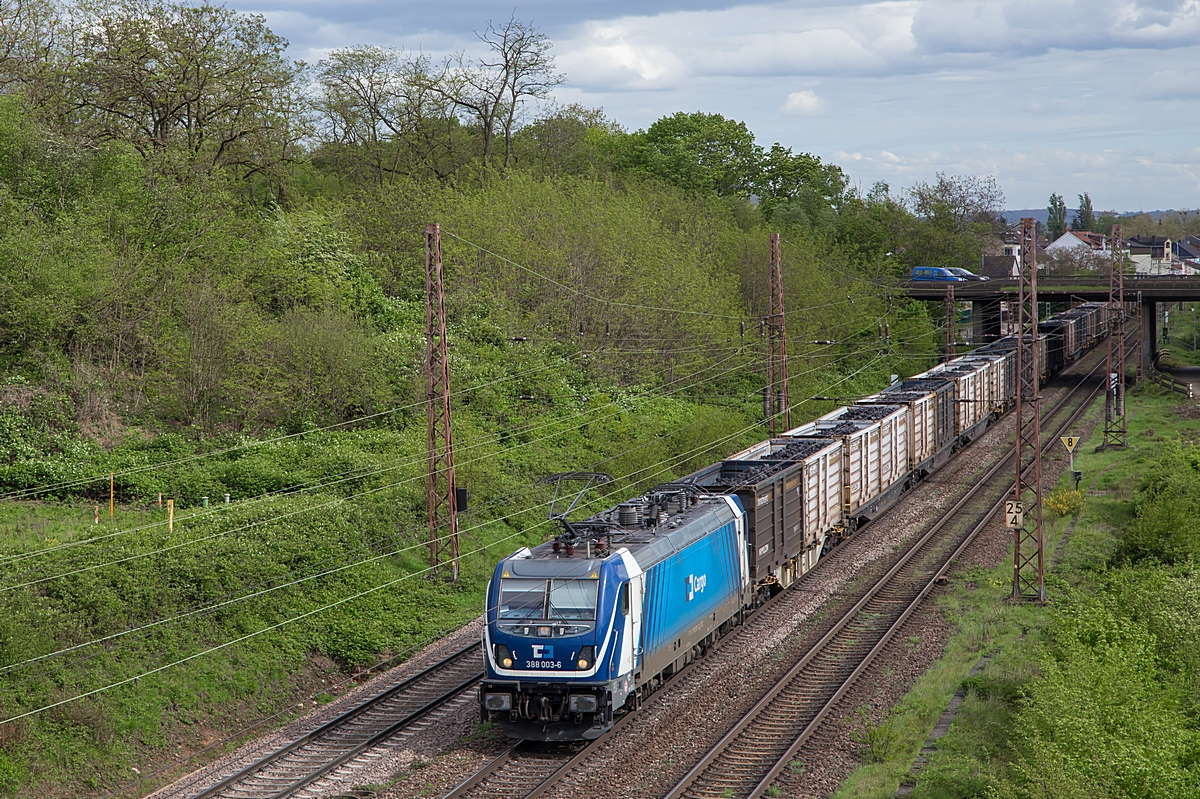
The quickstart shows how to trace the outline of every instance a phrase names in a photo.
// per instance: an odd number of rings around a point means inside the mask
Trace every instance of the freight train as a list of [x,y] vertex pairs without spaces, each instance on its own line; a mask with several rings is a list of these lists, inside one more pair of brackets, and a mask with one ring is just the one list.
[[[565,523],[566,532],[532,549],[525,548],[499,561],[487,591],[483,644],[486,673],[479,690],[482,717],[513,738],[552,741],[594,739],[606,731],[619,713],[632,709],[773,594],[788,587],[817,563],[822,553],[889,507],[906,491],[940,467],[1010,408],[1018,389],[1015,336],[1007,336],[874,394],[582,521]],[[1038,326],[1039,379],[1045,382],[1108,333],[1108,305],[1090,302],[1047,319]]]

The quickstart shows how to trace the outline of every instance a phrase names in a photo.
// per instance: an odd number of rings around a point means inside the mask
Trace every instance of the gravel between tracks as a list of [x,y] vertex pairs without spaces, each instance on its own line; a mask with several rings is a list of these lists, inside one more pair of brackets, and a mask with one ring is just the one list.
[[[192,796],[218,780],[216,775],[247,766],[263,756],[327,722],[361,702],[429,666],[470,642],[480,640],[483,623],[480,617],[447,636],[422,648],[403,663],[351,689],[341,696],[276,730],[245,744],[234,751],[200,768],[151,794],[152,799],[181,799]],[[418,758],[428,758],[454,744],[458,737],[451,737],[451,724],[421,730],[415,741],[401,748],[383,747],[373,750],[363,762],[364,768],[336,784],[343,790],[352,785],[367,784],[368,778],[382,781]],[[463,702],[459,699],[449,703],[434,714],[449,720],[468,706],[472,720],[478,720],[478,708],[471,702]]]
[[[984,471],[983,461],[1010,441],[1014,425],[1011,414],[994,426],[962,454],[824,559],[792,589],[755,614],[727,644],[658,692],[621,734],[606,742],[587,762],[550,792],[549,797],[603,799],[607,797],[662,796],[775,681],[824,630],[819,621],[833,613],[840,597],[857,582],[873,579],[893,564],[902,545],[969,489]],[[380,799],[408,799],[441,795],[479,769],[506,746],[498,736],[477,730],[478,711],[470,696],[465,695],[337,775],[339,780],[323,782],[322,796],[361,785],[393,783]],[[822,757],[806,764],[804,774],[785,777],[786,796],[829,796],[858,763],[858,746],[850,737],[860,720],[854,709],[867,704],[877,721],[885,715],[943,650],[953,628],[931,604],[913,617],[838,707],[840,711],[820,734]],[[482,621],[478,619],[452,636],[429,646],[403,664],[305,717],[154,794],[155,799],[182,799],[216,770],[249,763],[298,734],[320,725],[362,698],[435,661],[469,638],[478,639]],[[990,526],[962,557],[961,563],[995,564],[1008,553],[1008,532],[997,524]],[[1047,481],[1057,480],[1066,460],[1044,461]],[[1043,392],[1049,396],[1066,389],[1052,388]]]
[[[821,635],[820,617],[831,614],[838,598],[856,581],[871,580],[893,564],[903,543],[927,527],[929,521],[964,494],[982,475],[984,456],[1006,446],[1014,427],[1011,415],[990,429],[975,444],[846,543],[827,555],[797,586],[760,611],[727,644],[658,692],[621,734],[608,741],[573,774],[549,792],[549,796],[600,799],[605,797],[662,796],[795,661],[787,655],[803,651]],[[899,641],[875,666],[886,679],[873,689],[876,704],[890,708],[934,659],[941,655],[950,627],[936,610],[925,610],[909,621]],[[407,799],[440,794],[472,774],[488,757],[478,741],[465,740],[438,760],[404,778],[382,796],[388,799]],[[817,793],[830,793],[856,763],[857,744],[842,748],[844,755],[807,771]],[[920,646],[910,644],[909,636],[919,637]],[[878,677],[861,682],[864,687],[879,681]]]

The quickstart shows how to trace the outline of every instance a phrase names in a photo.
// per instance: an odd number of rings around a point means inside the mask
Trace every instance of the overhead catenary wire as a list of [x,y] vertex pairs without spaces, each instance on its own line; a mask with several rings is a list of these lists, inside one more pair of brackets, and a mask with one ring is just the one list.
[[[294,433],[244,443],[208,452],[198,453],[181,458],[118,470],[111,470],[89,477],[0,493],[0,499],[24,499],[110,479],[110,475],[119,478],[179,466],[199,460],[227,455],[249,449],[261,448],[358,424],[424,406],[426,400],[419,400],[381,411]],[[494,379],[451,391],[452,397],[460,397],[501,383],[526,377],[541,372],[588,360],[590,353],[579,352],[527,370],[508,373]],[[701,350],[706,344],[686,348],[636,350],[620,349],[621,354],[655,353],[666,354]]]
[[[0,675],[17,668],[138,632],[165,625],[181,619],[195,616],[305,582],[379,560],[393,555],[427,546],[427,542],[420,542],[321,572],[310,574],[297,579],[207,605],[197,607],[171,617],[161,619],[87,642],[31,658],[18,664],[11,664],[0,670]],[[593,464],[592,468],[654,443],[654,438],[622,453],[618,453]],[[465,532],[481,528],[495,522],[487,521],[469,528]],[[735,434],[740,435],[756,426],[756,422]],[[824,367],[815,367],[799,374],[814,371]],[[857,353],[851,353],[844,358],[854,357]],[[532,508],[544,507],[544,502]],[[526,512],[533,509],[524,509],[516,513]],[[860,371],[873,363],[869,361]],[[793,407],[798,407],[802,402]]]
[[[272,519],[266,519],[226,531],[216,533],[210,536],[191,540],[155,551],[128,556],[119,560],[101,564],[97,564],[80,569],[23,583],[11,584],[7,586],[0,586],[0,593],[17,588],[25,587],[61,577],[70,576],[110,565],[126,562],[162,552],[180,548],[194,543],[198,543],[227,534],[269,523]],[[100,537],[96,537],[75,542],[68,542],[57,546],[11,556],[4,560],[0,560],[0,564],[17,562],[50,552],[84,545],[131,532],[165,526],[166,521],[161,521],[123,531],[118,531]],[[351,480],[356,480],[372,476],[388,471],[393,471],[418,462],[418,458],[414,456],[411,460],[377,468],[371,471],[355,474],[350,477],[332,481],[306,489],[313,490]],[[352,498],[370,494],[420,479],[420,477],[414,477],[374,489],[329,501],[320,505],[296,511],[279,518],[287,518],[297,514],[326,508]],[[556,419],[551,420],[542,425],[521,431],[525,433],[532,432],[559,424],[618,404],[616,400],[602,405],[593,406],[570,417],[566,420]],[[667,383],[668,386],[685,380],[734,359],[734,354],[722,361],[711,364],[706,368]],[[460,447],[460,452],[493,443],[500,436],[494,436],[489,440],[477,441],[465,447]],[[715,376],[710,379],[716,379],[736,370],[754,364],[744,364]],[[209,513],[221,512],[222,508],[217,508]],[[657,393],[644,396],[658,396]],[[536,443],[538,439],[525,444]],[[815,370],[824,367],[815,367]],[[677,393],[673,391],[667,394]],[[469,460],[464,463],[473,462]]]
[[[346,472],[316,484],[294,487],[267,493],[241,501],[240,508],[245,509],[255,503],[292,496],[335,486],[347,482],[359,480],[423,463],[427,456],[415,454],[382,466],[377,464]],[[167,520],[160,520],[143,525],[22,553],[15,553],[0,557],[0,565],[15,563],[34,558],[57,551],[85,546],[128,534],[167,526]],[[582,415],[599,411],[617,404],[615,400],[582,410],[567,419],[552,419],[539,426],[520,431],[526,433],[549,427]],[[501,432],[460,446],[457,451],[461,453],[497,442],[504,436]],[[217,505],[206,512],[202,511],[191,518],[214,516],[227,510]],[[713,368],[713,363],[705,368],[666,383],[668,386]],[[714,364],[718,366],[731,360],[738,354],[734,352],[727,358]],[[735,347],[727,347],[726,351],[736,351]],[[640,396],[652,396],[649,392]]]
[[571,286],[523,265],[448,230],[442,229],[443,234],[500,260],[538,278],[571,292],[578,296],[598,302],[610,307],[617,307],[682,314],[732,320],[742,320],[744,316],[640,304],[626,303],[592,295],[576,287]]
[[[227,648],[343,605],[418,576],[431,572],[433,567],[425,567],[318,607],[255,631],[137,674],[79,694],[0,720],[0,725],[11,723],[66,704],[120,687]],[[469,551],[463,555],[479,554],[498,544],[524,534],[549,523],[548,519]],[[826,388],[826,390],[842,383],[871,366],[883,356],[877,356],[859,369]],[[753,425],[723,438],[727,440],[758,425]],[[677,457],[660,461],[657,465],[673,460],[680,461],[688,459],[689,454],[683,458]],[[605,497],[612,496],[624,488],[605,493]],[[802,400],[791,407],[802,405],[807,400]],[[699,449],[712,447],[710,442]],[[644,467],[632,474],[647,471]]]
[[[263,447],[368,421],[423,406],[427,400],[419,400],[382,411],[303,431],[244,443],[210,452],[198,453],[171,461],[149,464],[110,472],[117,477],[122,477],[154,470],[178,466],[198,460],[225,455],[248,449]],[[61,482],[35,488],[0,493],[0,499],[20,499],[109,479],[110,471],[90,477]],[[582,352],[569,357],[562,357],[558,363],[545,364],[525,372],[507,374],[493,380],[454,391],[451,396],[466,394],[503,382],[552,368],[560,367],[574,359],[580,359]]]
[[[394,471],[419,462],[420,458],[413,455],[409,460],[396,462],[385,466],[369,468],[365,471],[351,472],[350,476],[313,485],[305,486],[292,490],[265,495],[261,499],[272,499],[282,496],[290,496],[308,491],[317,490],[353,480],[359,480],[389,471]],[[87,545],[118,536],[164,526],[166,521],[158,521],[150,524],[111,533],[105,535],[62,544],[52,547],[25,553],[14,554],[0,560],[0,564],[18,562],[59,550]],[[499,439],[502,435],[497,435],[489,438],[473,442],[465,447],[460,447],[460,452],[489,444]],[[553,426],[568,420],[555,419],[548,421],[543,425],[522,431],[526,433]],[[603,405],[593,406],[585,411],[580,411],[576,416],[598,411],[616,403],[610,402]],[[669,381],[667,385],[682,381],[708,370],[713,364],[704,369],[682,377],[675,381]],[[16,587],[21,587],[54,578],[46,578],[31,583],[23,583],[12,586],[0,587],[0,592]],[[234,530],[245,529],[265,523],[271,520],[262,520]],[[381,488],[390,488],[419,478],[412,479],[390,484]],[[304,510],[317,510],[335,503],[341,500],[334,500],[326,505]],[[132,556],[121,561],[122,562],[144,556],[144,554]],[[222,508],[216,507],[209,514],[223,512]],[[715,366],[733,359],[732,355]],[[853,337],[868,329],[864,328],[851,336]],[[79,571],[65,573],[64,577],[80,572]],[[176,547],[186,546],[189,542],[185,542]],[[216,537],[224,533],[219,533],[210,537]],[[352,498],[357,495],[352,495],[343,499]],[[99,567],[90,567],[86,570]],[[208,539],[197,539],[201,541]],[[373,493],[369,491],[363,493]]]
[[[317,505],[295,510],[273,518],[250,523],[245,525],[147,552],[139,553],[122,558],[24,582],[0,586],[1,593],[87,572],[108,566],[117,565],[153,555],[175,550],[275,521],[313,511],[335,506],[354,498],[373,494],[426,478],[423,474],[344,497],[340,497]],[[624,412],[619,402],[614,401],[602,406],[575,414],[574,419],[605,407],[615,407],[614,411],[601,419]],[[553,433],[516,445],[512,449],[528,446],[552,437],[558,433]],[[490,454],[460,461],[460,466],[490,458]],[[712,378],[714,379],[754,364],[740,364]],[[542,429],[560,424],[560,420],[553,420],[533,429]],[[400,467],[391,467],[380,471],[393,470]]]

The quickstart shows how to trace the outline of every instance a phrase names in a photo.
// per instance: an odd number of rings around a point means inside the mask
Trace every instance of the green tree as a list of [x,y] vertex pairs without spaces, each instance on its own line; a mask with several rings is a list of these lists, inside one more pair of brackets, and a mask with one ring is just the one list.
[[214,168],[235,167],[250,174],[295,157],[297,142],[306,133],[304,111],[299,96],[302,67],[284,56],[288,42],[268,29],[262,16],[239,14],[227,8],[208,5],[192,6],[158,0],[125,0],[94,9],[87,6],[74,31],[77,49],[65,71],[65,90],[71,109],[70,122],[94,139],[128,141],[147,157],[173,152],[187,154],[189,162]]
[[844,197],[849,180],[839,166],[822,163],[820,158],[807,153],[793,154],[790,148],[784,148],[777,141],[765,155],[755,188],[760,208],[767,219],[782,223],[786,227],[796,225],[817,229],[832,227],[836,208]]
[[674,115],[660,118],[646,130],[631,134],[623,144],[628,165],[685,189],[714,192],[720,195],[749,194],[761,175],[762,151],[744,123],[715,114],[678,112]]
[[1072,223],[1072,229],[1080,231],[1093,231],[1095,227],[1096,221],[1091,200],[1089,194],[1086,192],[1078,196],[1079,205]]
[[905,264],[912,265],[923,264],[935,266],[971,266],[978,263],[990,237],[1004,230],[1005,226],[1001,213],[1004,203],[1004,195],[994,177],[955,176],[938,173],[933,183],[921,182],[908,191],[908,203],[913,218],[894,252],[901,253]]
[[1065,233],[1067,224],[1067,211],[1065,202],[1061,195],[1052,192],[1049,201],[1048,210],[1047,233],[1051,241],[1058,239]]

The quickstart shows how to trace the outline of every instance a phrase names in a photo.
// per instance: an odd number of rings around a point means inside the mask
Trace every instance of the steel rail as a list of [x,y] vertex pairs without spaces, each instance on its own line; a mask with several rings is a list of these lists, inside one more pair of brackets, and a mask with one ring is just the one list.
[[[255,796],[272,799],[287,797],[337,768],[364,751],[380,743],[468,689],[483,677],[481,649],[479,642],[472,642],[437,662],[266,755],[194,795],[191,799],[214,799],[235,785],[239,797]],[[402,698],[408,691],[419,697],[422,683],[469,660],[474,653],[481,661],[479,671],[469,673],[466,678],[455,680],[450,687],[438,690],[435,695],[394,721],[373,733],[367,732],[367,739],[354,744],[339,746],[336,741],[337,734],[365,714],[389,701]],[[325,762],[320,767],[293,778],[287,778],[287,783],[279,787],[255,792],[238,784],[261,774],[310,744],[317,750],[314,754]]]
[[[825,652],[829,646],[873,599],[924,549],[926,544],[1004,469],[1010,467],[1014,447],[1008,447],[981,479],[910,546],[905,553],[808,651],[742,718],[666,795],[663,799],[680,799],[688,789],[701,780],[704,774],[792,683],[817,656]],[[988,508],[983,517],[929,578],[924,586],[854,669],[790,745],[747,796],[751,799],[761,796],[832,709],[916,609],[965,548],[971,543],[1004,502],[1007,493],[1002,491],[1000,497]],[[1077,393],[1102,364],[1097,364],[1079,380],[1047,416],[1052,417],[1067,408]],[[1094,388],[1079,406],[1059,427],[1056,434],[1072,423],[1093,401],[1102,385]],[[1051,447],[1054,439],[1050,436],[1043,450]]]
[[[631,722],[638,712],[625,712],[604,735],[591,741],[576,753],[560,753],[566,760],[546,776],[541,778],[532,789],[522,795],[523,799],[538,799],[544,795],[552,785],[607,741],[608,736],[616,732]],[[527,741],[519,741],[488,763],[484,767],[444,796],[444,799],[465,799],[475,788],[485,784],[511,762],[515,762],[528,749],[532,749],[532,744]],[[556,753],[530,752],[543,758],[554,757]]]
[[[954,564],[963,551],[968,547],[1003,507],[1008,496],[1005,491],[990,507],[983,516],[927,583],[833,696],[798,736],[770,770],[749,795],[748,799],[762,796],[775,779],[783,770],[828,714],[875,658],[882,651],[905,622],[917,609],[938,582]],[[1052,448],[1054,441],[1091,406],[1104,384],[1095,387],[1084,400],[1055,431],[1053,436],[1043,446],[1043,451]],[[1064,406],[1065,402],[1055,409],[1055,413]]]

